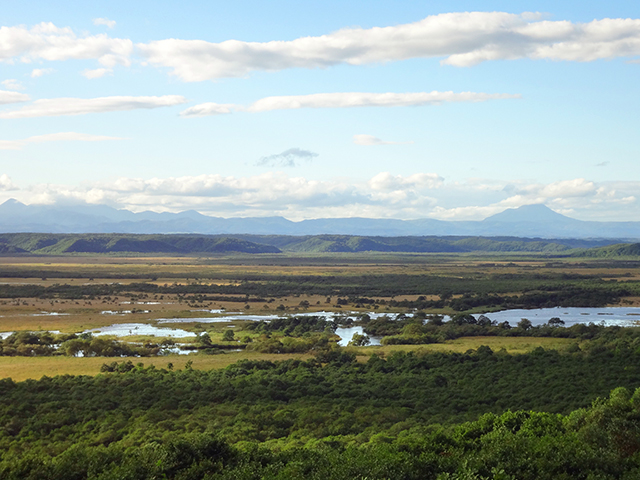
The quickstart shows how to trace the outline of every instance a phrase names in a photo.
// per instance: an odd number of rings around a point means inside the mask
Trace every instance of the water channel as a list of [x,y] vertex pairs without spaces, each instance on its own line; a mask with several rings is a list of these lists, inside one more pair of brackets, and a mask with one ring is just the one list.
[[[507,320],[514,328],[521,319],[526,318],[534,325],[542,325],[555,317],[559,318],[568,326],[580,323],[585,324],[593,323],[605,326],[620,326],[627,327],[640,326],[640,307],[555,307],[528,310],[518,309],[486,313],[484,315],[496,322],[501,323]],[[280,317],[275,314],[261,315],[236,312],[227,312],[220,310],[202,310],[202,313],[208,313],[212,316],[197,318],[164,318],[156,320],[157,326],[145,323],[132,323],[118,324],[87,330],[82,333],[90,333],[96,336],[107,335],[122,337],[137,335],[146,336],[168,337],[177,339],[194,336],[194,333],[177,328],[163,327],[162,324],[196,323],[228,323],[240,321],[270,321]],[[346,346],[355,333],[364,334],[361,326],[338,327],[336,333],[340,338],[339,345]],[[295,316],[319,316],[329,319],[336,317],[348,317],[355,318],[364,312],[332,312],[322,311],[300,313]],[[372,319],[387,315],[393,318],[398,314],[389,312],[367,312]],[[380,338],[372,337],[370,345],[380,345]],[[0,332],[0,338],[5,338],[13,332]],[[43,312],[38,315],[55,315],[55,312]],[[449,317],[445,316],[443,321],[450,321]],[[481,314],[474,315],[477,319]],[[230,324],[230,328],[236,327]]]

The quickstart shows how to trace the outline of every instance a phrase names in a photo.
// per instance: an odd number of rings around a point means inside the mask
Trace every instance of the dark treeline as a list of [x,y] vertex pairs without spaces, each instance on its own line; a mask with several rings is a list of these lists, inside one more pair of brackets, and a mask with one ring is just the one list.
[[252,322],[244,326],[246,330],[262,333],[280,332],[286,335],[297,336],[301,336],[307,333],[314,332],[323,332],[328,331],[334,333],[338,325],[333,321],[320,316],[293,316],[291,317],[284,317],[263,321]]
[[[251,302],[266,302],[268,297],[309,294],[326,296],[330,298],[341,297],[336,305],[372,306],[384,304],[391,307],[421,309],[449,307],[459,312],[475,308],[531,308],[553,306],[602,306],[618,302],[620,298],[640,293],[640,283],[631,281],[604,281],[595,277],[537,276],[489,276],[478,279],[471,279],[418,275],[367,276],[341,277],[308,276],[241,278],[239,284],[225,285],[212,285],[199,283],[158,285],[153,283],[107,284],[93,284],[79,285],[55,284],[50,286],[34,285],[0,285],[0,298],[89,299],[102,296],[123,295],[179,295],[192,302],[233,300]],[[421,295],[420,299],[412,301],[406,300],[374,301],[371,297],[388,297],[397,295]],[[427,295],[438,295],[438,299],[426,300]],[[509,292],[521,292],[514,295]]]
[[[363,365],[344,352],[332,351],[314,361],[241,362],[219,371],[168,371],[129,364],[97,377],[64,376],[24,382],[0,380],[0,479],[153,479],[353,478],[458,479],[633,479],[640,473],[640,392],[630,393],[640,384],[639,353],[621,348],[595,352],[564,354],[540,349],[526,356],[497,355],[485,346],[472,354],[395,354],[387,359],[373,357]],[[615,389],[609,399],[590,403],[613,389],[614,385],[627,387]]]
[[552,318],[545,324],[535,326],[525,317],[515,325],[505,322],[500,323],[493,321],[487,315],[481,315],[477,318],[469,314],[458,314],[453,316],[450,321],[444,323],[442,315],[426,315],[418,313],[412,317],[402,314],[392,317],[387,315],[372,319],[366,314],[356,318],[353,323],[363,326],[363,331],[369,335],[383,337],[382,344],[419,344],[440,343],[457,338],[479,336],[528,337],[540,337],[571,338],[580,341],[590,340],[583,348],[594,348],[601,344],[640,348],[640,329],[600,325],[592,323],[586,324],[574,324],[567,328],[559,317]]

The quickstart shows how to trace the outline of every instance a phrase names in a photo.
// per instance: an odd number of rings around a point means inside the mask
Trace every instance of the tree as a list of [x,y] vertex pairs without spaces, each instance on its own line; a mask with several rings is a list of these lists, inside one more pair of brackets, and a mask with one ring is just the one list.
[[548,321],[548,325],[554,327],[562,326],[565,325],[565,322],[558,317],[553,317]]
[[370,340],[369,336],[356,333],[355,332],[351,340],[348,344],[350,346],[354,346],[358,347],[365,346],[370,344]]
[[235,341],[235,338],[234,331],[230,329],[229,329],[225,331],[222,338],[223,341],[227,341],[232,342],[230,341]]
[[198,336],[198,342],[201,346],[208,347],[212,345],[212,342],[210,337],[208,333],[207,332],[203,332],[202,334]]
[[517,326],[522,329],[524,330],[528,330],[533,326],[531,321],[525,318],[523,318],[518,322]]

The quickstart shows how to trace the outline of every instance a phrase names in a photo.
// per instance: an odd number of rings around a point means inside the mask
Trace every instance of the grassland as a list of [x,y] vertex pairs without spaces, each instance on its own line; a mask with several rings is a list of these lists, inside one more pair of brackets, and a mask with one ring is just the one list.
[[[142,284],[147,285],[189,287],[195,292],[218,287],[238,291],[232,295],[197,299],[192,295],[165,293],[150,294],[133,291],[116,295],[81,295],[77,299],[62,296],[40,297],[0,298],[0,332],[23,330],[75,333],[119,323],[144,323],[158,326],[158,320],[192,318],[193,322],[161,325],[197,332],[207,330],[214,342],[219,342],[229,324],[198,324],[198,317],[211,316],[210,309],[259,314],[310,312],[323,310],[342,311],[335,301],[338,295],[325,292],[345,288],[357,295],[376,282],[378,293],[371,296],[378,312],[400,313],[409,311],[409,307],[389,307],[390,302],[415,301],[418,297],[432,302],[440,298],[435,284],[447,287],[462,285],[450,298],[459,298],[466,289],[473,294],[475,288],[482,288],[484,293],[498,291],[503,295],[514,295],[548,286],[585,285],[605,286],[629,285],[630,292],[612,305],[640,306],[640,265],[637,261],[590,258],[562,258],[539,254],[434,254],[336,253],[332,254],[229,255],[216,257],[77,255],[55,256],[0,256],[0,285],[15,286],[33,285],[48,288],[63,285],[82,287]],[[355,352],[363,358],[375,352],[384,356],[398,350],[444,351],[463,352],[488,344],[495,352],[504,349],[510,353],[524,353],[539,346],[562,350],[576,341],[550,338],[476,337],[453,340],[445,343],[414,346],[363,347]],[[37,378],[44,375],[97,373],[105,358],[50,358],[0,357],[0,377],[10,376],[16,379]],[[191,356],[194,368],[219,368],[243,358],[289,358],[284,356],[260,354],[256,352],[238,352],[212,356]],[[142,360],[162,368],[170,360],[178,368],[188,360],[183,356],[168,360],[164,357]],[[371,305],[348,304],[343,310],[366,312],[372,309]],[[385,294],[385,287],[398,290],[399,282],[405,282],[409,293]],[[453,313],[450,307],[430,309],[427,313]],[[130,341],[154,340],[148,337],[131,337]],[[307,288],[296,294],[296,286],[304,284]]]
[[552,350],[562,351],[576,343],[576,339],[539,337],[477,337],[464,337],[440,343],[421,345],[393,345],[358,347],[346,347],[346,351],[350,351],[363,358],[374,354],[384,357],[394,353],[411,351],[428,353],[435,352],[464,353],[470,350],[475,350],[482,346],[488,346],[495,352],[501,351],[511,354],[522,354],[530,352],[539,347]]
[[[56,357],[0,357],[0,378],[11,378],[15,381],[21,381],[29,379],[39,379],[45,376],[51,377],[59,375],[97,375],[104,363],[110,363],[119,359],[100,357],[91,357],[87,358],[55,356]],[[192,362],[192,368],[206,370],[223,368],[240,360],[262,360],[271,361],[291,359],[309,359],[312,355],[302,354],[269,354],[246,351],[213,355],[178,355],[162,357],[148,357],[131,359],[135,364],[141,362],[147,367],[153,365],[157,368],[167,368],[169,363],[173,364],[173,368],[177,370],[185,368],[187,362]]]
[[[503,350],[510,354],[520,354],[529,352],[539,347],[561,351],[577,341],[571,339],[549,338],[487,337],[466,337],[447,342],[443,344],[375,346],[363,347],[347,347],[346,351],[356,354],[358,360],[364,362],[373,354],[384,357],[400,351],[414,351],[418,354],[430,352],[450,352],[463,353],[469,350],[474,350],[484,344],[497,352]],[[97,375],[102,365],[119,359],[100,357],[66,357],[62,356],[46,357],[0,357],[0,378],[12,378],[15,382],[30,379],[39,379],[44,376],[52,377],[58,375]],[[183,369],[188,361],[192,362],[192,368],[206,370],[223,368],[242,360],[255,360],[278,361],[290,359],[308,359],[313,356],[309,354],[269,354],[252,351],[242,351],[209,355],[176,355],[157,357],[133,358],[134,363],[142,362],[147,367],[153,365],[157,368],[166,368],[170,362],[175,370]]]

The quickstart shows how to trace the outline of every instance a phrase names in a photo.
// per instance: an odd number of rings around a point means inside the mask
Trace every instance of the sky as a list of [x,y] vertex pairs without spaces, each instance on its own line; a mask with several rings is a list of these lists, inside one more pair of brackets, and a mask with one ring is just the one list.
[[584,220],[640,221],[640,2],[450,1],[181,1],[112,0],[108,2],[3,0],[0,15],[0,202],[13,198],[27,204],[103,204],[135,211],[195,211],[219,217],[282,216],[292,220],[334,217],[464,220],[479,220],[509,208],[541,203],[565,215]]

